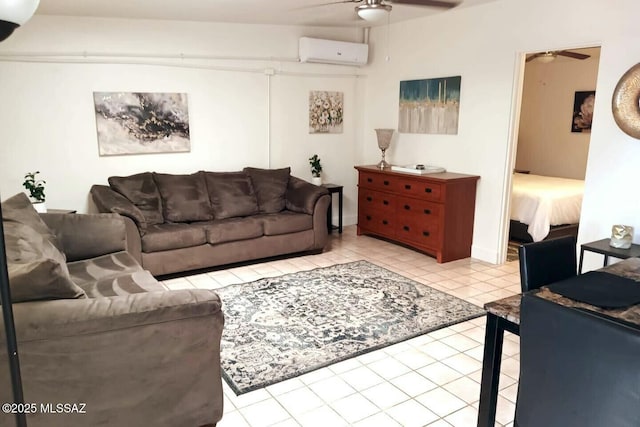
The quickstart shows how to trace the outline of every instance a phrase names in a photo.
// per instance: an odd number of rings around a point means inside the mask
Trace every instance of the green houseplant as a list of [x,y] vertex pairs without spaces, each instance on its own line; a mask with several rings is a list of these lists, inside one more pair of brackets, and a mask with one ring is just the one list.
[[33,203],[35,208],[39,212],[46,212],[45,201],[45,187],[46,181],[37,179],[37,175],[41,172],[38,171],[34,172],[29,172],[25,174],[23,184],[24,188],[28,190]]
[[315,154],[309,158],[309,164],[311,165],[312,181],[314,184],[319,185],[321,184],[321,174],[322,170],[321,161],[317,154]]

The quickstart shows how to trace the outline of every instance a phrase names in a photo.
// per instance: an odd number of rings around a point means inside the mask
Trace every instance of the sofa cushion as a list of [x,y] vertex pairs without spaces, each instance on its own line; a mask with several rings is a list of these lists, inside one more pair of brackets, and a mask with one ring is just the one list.
[[162,207],[161,197],[151,172],[142,173],[123,177],[114,176],[108,178],[108,182],[111,188],[122,195],[135,205],[145,218],[147,224],[159,224],[164,222]]
[[257,200],[250,177],[245,172],[205,172],[205,178],[209,196],[215,219],[221,219],[253,215],[258,213],[259,209]]
[[196,246],[204,244],[207,242],[205,231],[201,225],[195,224],[172,223],[149,226],[146,233],[141,239],[142,251],[148,253]]
[[84,291],[71,281],[64,257],[52,242],[29,226],[6,220],[3,224],[4,229],[9,281],[11,289],[12,299],[15,302],[47,299],[76,298],[84,296]]
[[154,178],[157,184],[163,203],[163,212],[165,221],[176,222],[204,221],[213,219],[212,209],[210,204],[203,173],[199,172],[189,175],[165,174],[154,173]]
[[265,213],[274,213],[279,212],[285,209],[285,197],[290,175],[290,167],[279,169],[263,169],[247,167],[243,170],[250,176],[254,190],[255,190],[260,212]]
[[275,214],[270,214],[260,215],[255,218],[262,220],[264,231],[264,235],[276,235],[285,234],[308,230],[313,228],[313,219],[312,215],[287,211],[283,211]]
[[252,217],[236,218],[232,218],[214,221],[207,224],[203,224],[207,237],[207,242],[211,244],[217,244],[234,241],[244,240],[263,236],[263,228],[262,221],[253,216]]
[[147,271],[143,270],[137,262],[125,250],[85,260],[69,263],[68,267],[72,280],[85,291],[86,295],[91,298],[112,296],[155,291],[162,291],[166,289]]

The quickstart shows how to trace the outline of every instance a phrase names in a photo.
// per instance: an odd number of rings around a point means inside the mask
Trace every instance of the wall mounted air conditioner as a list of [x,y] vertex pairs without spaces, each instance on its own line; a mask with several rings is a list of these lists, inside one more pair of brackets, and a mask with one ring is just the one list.
[[361,66],[366,64],[368,59],[368,44],[327,40],[305,37],[301,37],[299,43],[299,54],[301,62],[320,63],[357,66]]

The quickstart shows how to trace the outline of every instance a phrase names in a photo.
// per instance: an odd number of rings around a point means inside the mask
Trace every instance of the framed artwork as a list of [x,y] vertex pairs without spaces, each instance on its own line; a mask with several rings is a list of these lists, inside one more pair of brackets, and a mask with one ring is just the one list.
[[309,96],[309,134],[322,133],[343,133],[343,101],[344,97],[343,92],[319,91],[310,91]]
[[574,104],[571,132],[590,132],[592,124],[595,99],[595,91],[575,91]]
[[460,99],[461,76],[450,77],[400,81],[399,106],[399,115],[398,132],[403,133],[442,134],[458,134],[458,126]]
[[94,92],[94,101],[99,152],[100,156],[160,153],[190,152],[189,120],[187,94],[181,93],[101,92]]

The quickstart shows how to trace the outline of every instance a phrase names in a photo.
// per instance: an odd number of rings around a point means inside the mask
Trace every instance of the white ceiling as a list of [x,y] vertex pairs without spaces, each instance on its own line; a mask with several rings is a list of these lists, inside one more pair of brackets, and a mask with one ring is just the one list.
[[[333,0],[114,0],[41,0],[36,14],[45,15],[55,15],[144,19],[263,24],[315,26],[366,26],[370,24],[358,19],[354,10],[357,3],[329,4],[316,6]],[[388,2],[394,6],[390,16],[391,23],[435,14],[448,13],[446,9],[395,4]],[[459,7],[471,7],[496,0],[463,0]],[[445,0],[453,2],[457,0]]]

